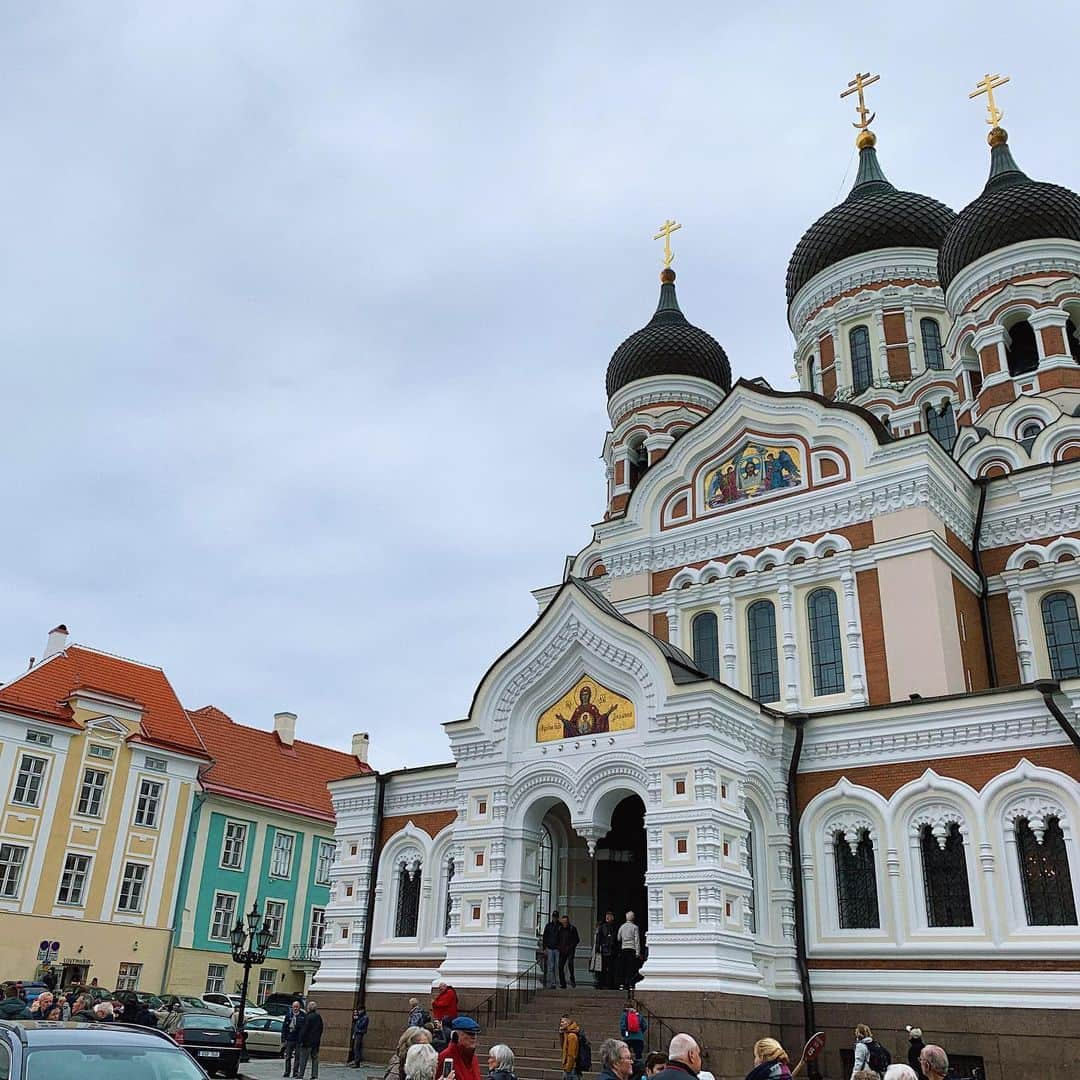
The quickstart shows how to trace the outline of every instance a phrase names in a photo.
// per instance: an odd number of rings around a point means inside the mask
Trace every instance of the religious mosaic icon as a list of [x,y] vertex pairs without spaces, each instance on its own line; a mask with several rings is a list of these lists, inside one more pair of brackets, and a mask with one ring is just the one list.
[[731,505],[802,485],[801,453],[798,447],[772,444],[749,440],[740,449],[704,474],[705,502],[710,509]]
[[631,701],[586,676],[579,680],[572,690],[543,713],[537,722],[537,742],[544,742],[633,729],[635,725],[635,711]]

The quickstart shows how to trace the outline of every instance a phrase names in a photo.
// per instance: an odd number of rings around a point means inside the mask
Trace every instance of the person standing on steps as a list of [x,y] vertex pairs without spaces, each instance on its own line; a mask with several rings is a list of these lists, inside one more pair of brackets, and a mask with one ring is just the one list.
[[545,988],[556,988],[557,970],[559,956],[558,947],[558,935],[560,927],[559,911],[552,911],[550,920],[545,926],[542,932],[541,943],[544,955],[545,965],[544,973],[545,979]]
[[640,1066],[644,1057],[645,1035],[648,1029],[648,1022],[637,1008],[635,1000],[630,996],[622,1014],[620,1024],[622,1038],[630,1048],[636,1068]]
[[570,1016],[565,1014],[561,1017],[559,1029],[562,1049],[562,1062],[563,1080],[580,1080],[581,1074],[579,1070],[579,1037],[580,1027]]
[[634,911],[626,911],[625,921],[619,928],[617,936],[619,948],[619,989],[631,992],[637,980],[638,963],[641,953],[641,942],[640,931],[635,921]]
[[594,945],[594,952],[599,953],[601,960],[601,968],[599,982],[599,989],[608,990],[615,990],[615,974],[617,947],[617,937],[618,929],[615,924],[613,911],[607,911],[602,922],[598,925]]
[[574,965],[576,950],[580,942],[580,937],[577,929],[570,921],[569,916],[564,914],[561,918],[557,938],[558,964],[560,987],[565,989],[567,985],[567,967],[569,963],[569,977],[571,987],[576,988],[576,978]]

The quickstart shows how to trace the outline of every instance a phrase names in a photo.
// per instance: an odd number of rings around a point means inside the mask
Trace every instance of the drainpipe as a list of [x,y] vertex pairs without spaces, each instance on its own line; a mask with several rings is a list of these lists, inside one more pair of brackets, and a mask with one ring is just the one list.
[[366,985],[372,944],[377,872],[383,846],[381,836],[384,813],[385,787],[385,778],[376,772],[376,795],[375,828],[367,899],[365,933],[360,962],[361,966],[354,1001],[354,1010],[366,1007]]
[[979,491],[979,500],[972,544],[972,553],[974,566],[980,581],[980,590],[978,600],[989,686],[995,688],[999,685],[996,663],[993,647],[988,600],[988,581],[982,565],[980,539],[989,482],[987,476],[974,479]]
[[1040,680],[1033,683],[1034,688],[1040,692],[1043,698],[1047,709],[1057,722],[1076,749],[1080,752],[1080,735],[1070,722],[1053,697],[1060,689],[1060,684],[1055,680]]
[[[789,714],[784,718],[795,728],[795,739],[787,779],[787,790],[789,825],[789,839],[793,864],[792,873],[796,955],[803,1005],[805,1035],[804,1042],[816,1032],[815,1012],[806,953],[806,940],[805,909],[799,831],[800,815],[798,806],[796,784],[804,737],[804,727],[809,718],[806,714]],[[814,1077],[819,1075],[816,1061],[809,1064],[809,1076]]]

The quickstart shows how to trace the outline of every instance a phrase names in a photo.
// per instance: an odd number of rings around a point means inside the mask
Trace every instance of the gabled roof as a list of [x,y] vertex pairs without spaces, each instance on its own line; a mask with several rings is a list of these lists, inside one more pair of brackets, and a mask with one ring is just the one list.
[[0,708],[10,706],[14,711],[27,712],[69,727],[77,727],[69,699],[80,691],[122,699],[141,711],[142,741],[202,757],[206,756],[204,745],[162,669],[79,645],[72,645],[50,657],[0,689]]
[[333,822],[334,815],[327,783],[371,772],[370,766],[361,763],[352,754],[297,740],[290,746],[282,742],[276,733],[238,724],[216,707],[208,706],[191,712],[190,717],[214,761],[199,777],[204,789],[222,796]]

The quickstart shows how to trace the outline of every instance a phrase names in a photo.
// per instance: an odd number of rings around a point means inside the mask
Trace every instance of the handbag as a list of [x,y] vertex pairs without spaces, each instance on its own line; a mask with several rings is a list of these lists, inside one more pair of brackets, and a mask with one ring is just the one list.
[[600,973],[603,969],[602,957],[599,950],[594,950],[589,963],[588,970],[592,973]]

